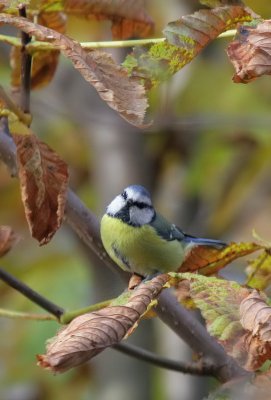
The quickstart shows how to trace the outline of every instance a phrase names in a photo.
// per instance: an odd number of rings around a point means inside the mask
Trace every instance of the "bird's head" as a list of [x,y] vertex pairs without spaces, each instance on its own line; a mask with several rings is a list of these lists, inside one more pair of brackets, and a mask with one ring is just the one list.
[[131,185],[125,189],[122,193],[115,197],[112,201],[108,206],[106,211],[107,215],[112,217],[117,218],[130,225],[138,227],[147,224],[151,222],[155,216],[155,211],[152,204],[150,195],[148,191],[143,186],[137,185]]

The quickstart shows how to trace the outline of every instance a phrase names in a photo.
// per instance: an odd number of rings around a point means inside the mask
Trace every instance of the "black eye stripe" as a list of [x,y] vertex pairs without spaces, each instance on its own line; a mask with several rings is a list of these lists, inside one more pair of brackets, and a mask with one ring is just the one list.
[[127,194],[125,190],[124,192],[122,192],[121,196],[125,199],[123,200],[127,200]]
[[148,208],[152,208],[152,206],[148,205],[145,203],[140,202],[136,201],[134,201],[129,205],[134,206],[135,206],[140,209]]

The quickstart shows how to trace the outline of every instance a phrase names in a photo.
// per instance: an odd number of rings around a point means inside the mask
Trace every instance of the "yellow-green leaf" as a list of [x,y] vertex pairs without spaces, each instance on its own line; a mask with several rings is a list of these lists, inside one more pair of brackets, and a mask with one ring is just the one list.
[[227,6],[209,10],[203,9],[191,15],[183,16],[179,20],[169,23],[164,30],[166,40],[152,46],[138,47],[134,49],[134,53],[126,58],[123,65],[128,69],[129,73],[145,79],[147,87],[155,85],[161,81],[167,79],[187,64],[205,47],[221,33],[236,26],[238,22],[250,21],[251,17],[249,13],[244,7],[238,6]]
[[262,253],[255,259],[249,261],[249,265],[246,270],[248,277],[246,284],[251,287],[259,290],[263,290],[269,286],[271,282],[271,255],[269,250]]
[[226,247],[222,249],[218,249],[205,246],[201,246],[193,247],[180,268],[180,272],[190,272],[197,271],[204,275],[211,275],[223,268],[231,262],[236,259],[252,253],[263,248],[263,245],[252,242],[244,243],[231,243]]

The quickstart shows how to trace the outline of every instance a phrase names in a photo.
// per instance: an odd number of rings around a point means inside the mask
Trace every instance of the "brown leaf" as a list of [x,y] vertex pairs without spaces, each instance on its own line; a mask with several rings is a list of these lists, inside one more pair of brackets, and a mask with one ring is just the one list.
[[149,35],[153,30],[154,23],[150,16],[146,12],[144,8],[144,0],[125,0],[127,1],[119,0],[112,1],[104,0],[66,0],[64,6],[65,11],[66,13],[90,19],[94,18],[100,20],[112,20],[112,34],[114,39],[128,39],[134,37],[141,37],[143,38]]
[[145,95],[145,89],[136,79],[128,76],[127,72],[124,68],[117,65],[109,54],[99,51],[95,51],[88,53],[83,50],[79,43],[53,30],[31,22],[23,18],[10,16],[6,14],[0,14],[0,22],[12,25],[34,36],[39,40],[45,40],[51,42],[57,46],[61,46],[61,50],[65,56],[69,58],[75,67],[89,83],[93,85],[102,99],[113,109],[119,113],[125,120],[134,125],[140,127],[144,127],[143,121],[146,109],[148,104]]
[[[50,83],[54,76],[58,63],[60,53],[59,50],[53,50],[49,51],[36,51],[33,56],[31,72],[31,89],[39,89]],[[46,2],[46,0],[42,0],[40,7],[41,10],[38,16],[38,22],[39,24],[52,29],[60,33],[65,33],[66,27],[66,19],[64,13],[60,12],[47,12],[42,9]],[[20,87],[21,81],[21,49],[17,47],[11,47],[10,62],[12,68],[11,79],[11,83],[13,87]]]
[[7,226],[0,226],[0,257],[4,256],[5,254],[9,252],[12,247],[20,240],[20,237],[15,233],[11,227]]
[[263,75],[271,75],[271,20],[267,20],[259,23],[256,27],[239,26],[237,39],[230,43],[227,49],[227,53],[234,67],[236,72],[232,79],[236,83],[247,83]]
[[45,355],[38,356],[38,363],[41,367],[50,369],[54,372],[63,372],[87,361],[105,349],[119,342],[132,333],[141,318],[147,310],[151,303],[158,295],[169,278],[167,275],[160,275],[151,281],[143,283],[134,290],[130,298],[125,305],[115,305],[107,307],[97,312],[90,313],[77,317],[66,327],[58,332],[57,336],[48,343]]
[[206,246],[201,246],[193,247],[180,268],[180,272],[189,272],[198,271],[202,274],[207,276],[213,274],[224,267],[231,262],[236,259],[244,256],[263,248],[263,245],[251,242],[252,243],[231,243],[226,248],[218,249]]
[[23,203],[27,220],[32,236],[38,240],[40,245],[47,244],[60,226],[63,218],[68,180],[68,168],[65,162],[61,160],[57,154],[46,144],[42,142],[34,135],[14,135],[14,139],[17,147],[17,157],[19,169],[19,176]]
[[255,290],[242,301],[240,305],[241,324],[247,333],[245,337],[245,346],[248,353],[248,359],[245,367],[249,370],[256,370],[267,360],[271,358],[271,307],[268,306],[266,302],[266,298]]

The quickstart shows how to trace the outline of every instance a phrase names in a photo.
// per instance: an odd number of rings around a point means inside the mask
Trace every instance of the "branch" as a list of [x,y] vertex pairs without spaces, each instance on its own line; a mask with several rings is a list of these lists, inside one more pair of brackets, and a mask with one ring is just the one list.
[[[87,50],[105,48],[116,48],[133,47],[151,45],[161,43],[165,41],[165,38],[146,38],[148,39],[126,40],[105,41],[97,42],[81,42],[80,44],[83,49]],[[37,51],[61,50],[61,46],[58,46],[46,41],[31,41],[31,43],[27,44],[26,48],[29,53],[32,54]],[[0,35],[0,42],[2,42],[17,47],[21,47],[21,41],[17,37],[1,34]],[[232,37],[236,34],[236,30],[229,30],[219,35],[218,38]]]
[[57,319],[54,315],[48,314],[36,314],[32,313],[20,312],[17,311],[4,309],[0,308],[0,317],[5,317],[15,319],[33,320],[38,321],[57,321]]
[[102,302],[96,303],[83,308],[71,311],[66,312],[66,311],[61,315],[60,322],[62,324],[67,324],[69,323],[75,318],[86,313],[88,313],[100,310],[104,308],[105,307],[109,306],[113,299],[109,299]]
[[[188,345],[199,354],[203,354],[206,362],[214,365],[215,371],[214,375],[221,381],[225,382],[231,379],[250,374],[239,366],[235,360],[226,354],[223,348],[208,333],[203,325],[198,322],[190,312],[179,305],[175,297],[168,291],[164,291],[159,298],[159,304],[157,308],[157,314],[179,337],[183,338]],[[105,264],[116,272],[123,279],[127,280],[128,276],[117,266],[113,262],[109,257],[103,248],[102,243],[100,238],[99,223],[95,215],[89,211],[76,195],[69,189],[66,205],[66,220],[79,236],[98,256]],[[14,158],[15,144],[10,141],[10,146],[5,148],[5,159],[9,157],[14,160],[14,168],[16,164],[16,158]],[[0,130],[0,155],[3,154],[2,145],[2,137],[6,135]]]
[[36,292],[24,283],[13,276],[1,268],[0,269],[0,279],[2,280],[10,286],[21,293],[33,302],[49,312],[50,313],[55,316],[59,319],[63,313],[64,310]]
[[16,152],[16,147],[12,137],[9,131],[8,123],[8,119],[4,117],[0,118],[0,136],[1,134],[0,143],[0,160],[2,160],[6,165],[12,177],[16,177],[17,175]]
[[[21,56],[22,54],[21,63],[21,106],[22,110],[26,113],[30,113],[30,102],[31,80],[31,75],[32,55],[27,51],[26,47],[31,41],[31,36],[23,31],[21,33]],[[24,4],[19,4],[19,15],[25,18],[27,17],[26,12],[26,8]]]
[[213,376],[215,371],[214,365],[212,364],[203,363],[202,361],[198,362],[186,362],[170,360],[166,358],[157,355],[149,351],[130,344],[119,343],[111,347],[125,354],[152,364],[158,367],[165,368],[171,370],[188,374],[198,375],[203,376]]

